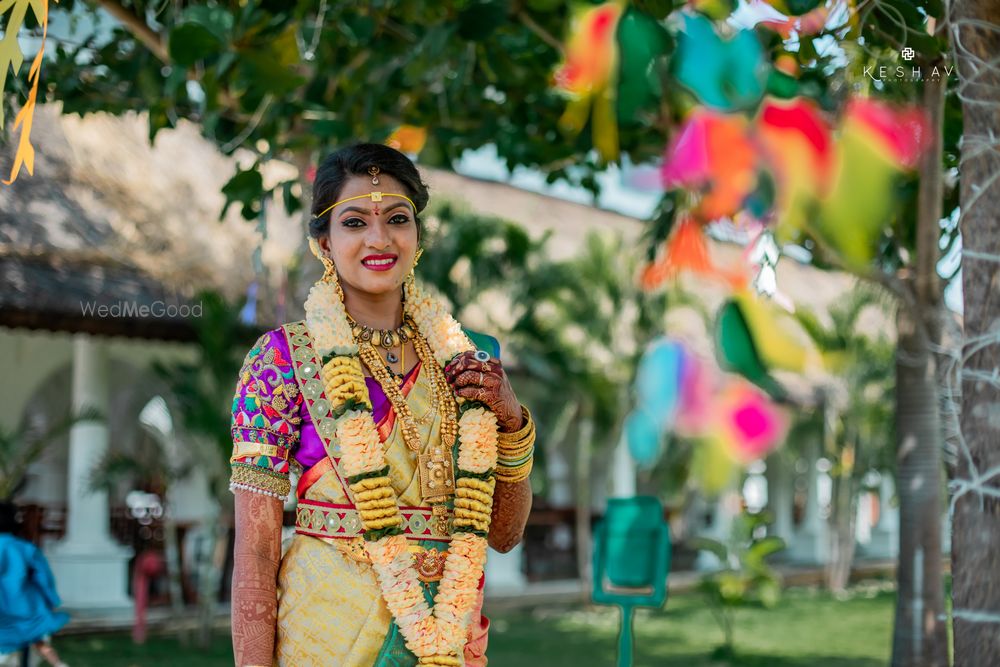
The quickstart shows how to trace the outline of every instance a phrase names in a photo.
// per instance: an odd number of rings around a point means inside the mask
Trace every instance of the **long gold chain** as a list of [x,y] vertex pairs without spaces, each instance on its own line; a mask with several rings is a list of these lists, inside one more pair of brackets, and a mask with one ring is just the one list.
[[452,448],[458,437],[458,409],[456,400],[442,368],[438,365],[432,352],[425,339],[419,334],[413,339],[414,347],[421,362],[422,369],[427,368],[433,388],[434,398],[442,415],[441,436],[442,444],[447,448]]
[[[421,445],[417,423],[410,408],[397,383],[396,378],[387,367],[382,357],[369,341],[359,341],[359,356],[380,386],[393,407],[400,422],[401,432],[405,443],[411,451],[420,452]],[[442,369],[437,364],[426,343],[418,333],[412,339],[417,354],[421,361],[421,368],[429,374],[433,389],[433,403],[442,416],[441,437],[443,445],[450,448],[456,440],[458,431],[457,416],[457,407]]]

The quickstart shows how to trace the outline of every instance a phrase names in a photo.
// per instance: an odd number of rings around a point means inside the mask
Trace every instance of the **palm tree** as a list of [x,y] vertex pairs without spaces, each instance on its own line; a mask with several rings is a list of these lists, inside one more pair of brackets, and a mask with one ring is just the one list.
[[827,587],[841,593],[847,586],[855,550],[855,520],[863,476],[874,467],[887,471],[893,438],[892,429],[893,411],[883,398],[893,392],[893,344],[883,335],[873,338],[859,330],[859,320],[867,307],[884,305],[887,299],[871,287],[858,287],[849,296],[829,309],[830,326],[823,326],[812,312],[799,310],[797,318],[825,358],[839,370],[845,390],[841,401],[823,401],[822,411],[824,455],[833,463],[830,472],[833,484],[830,516],[831,538],[831,557],[826,569]]

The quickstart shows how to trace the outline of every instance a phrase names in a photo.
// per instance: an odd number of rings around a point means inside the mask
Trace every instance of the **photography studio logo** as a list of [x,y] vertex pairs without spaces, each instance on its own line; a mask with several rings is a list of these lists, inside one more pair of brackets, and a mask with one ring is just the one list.
[[942,78],[950,78],[954,73],[955,67],[946,62],[941,64],[925,67],[916,62],[916,51],[910,47],[904,47],[898,53],[898,62],[895,66],[887,65],[872,65],[864,67],[863,74],[873,80],[885,83],[903,81],[938,80]]

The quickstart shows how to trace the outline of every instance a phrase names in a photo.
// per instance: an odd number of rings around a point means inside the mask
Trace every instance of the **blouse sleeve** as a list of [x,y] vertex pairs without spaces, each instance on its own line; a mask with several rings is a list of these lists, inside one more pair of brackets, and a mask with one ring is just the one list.
[[301,428],[300,410],[302,402],[286,343],[281,328],[266,333],[260,337],[247,354],[240,372],[232,405],[232,438],[231,473],[230,490],[241,489],[286,499],[290,491],[289,460],[299,441]]

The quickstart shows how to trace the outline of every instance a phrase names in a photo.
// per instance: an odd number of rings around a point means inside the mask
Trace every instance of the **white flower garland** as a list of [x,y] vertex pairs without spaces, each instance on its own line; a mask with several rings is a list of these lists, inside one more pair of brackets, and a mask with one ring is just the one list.
[[[366,532],[365,548],[375,570],[383,596],[409,648],[419,658],[419,665],[454,666],[460,661],[485,562],[497,456],[497,422],[494,413],[479,406],[465,410],[459,421],[459,443],[454,528],[433,610],[426,601],[403,531],[398,498],[389,481],[388,467],[372,414],[357,346],[335,284],[319,282],[314,285],[305,304],[307,325],[320,359],[328,359],[321,370],[327,397],[339,416],[334,436],[340,443],[342,471],[348,479]],[[476,349],[457,323],[439,300],[412,284],[407,294],[407,311],[442,367],[458,354]]]

